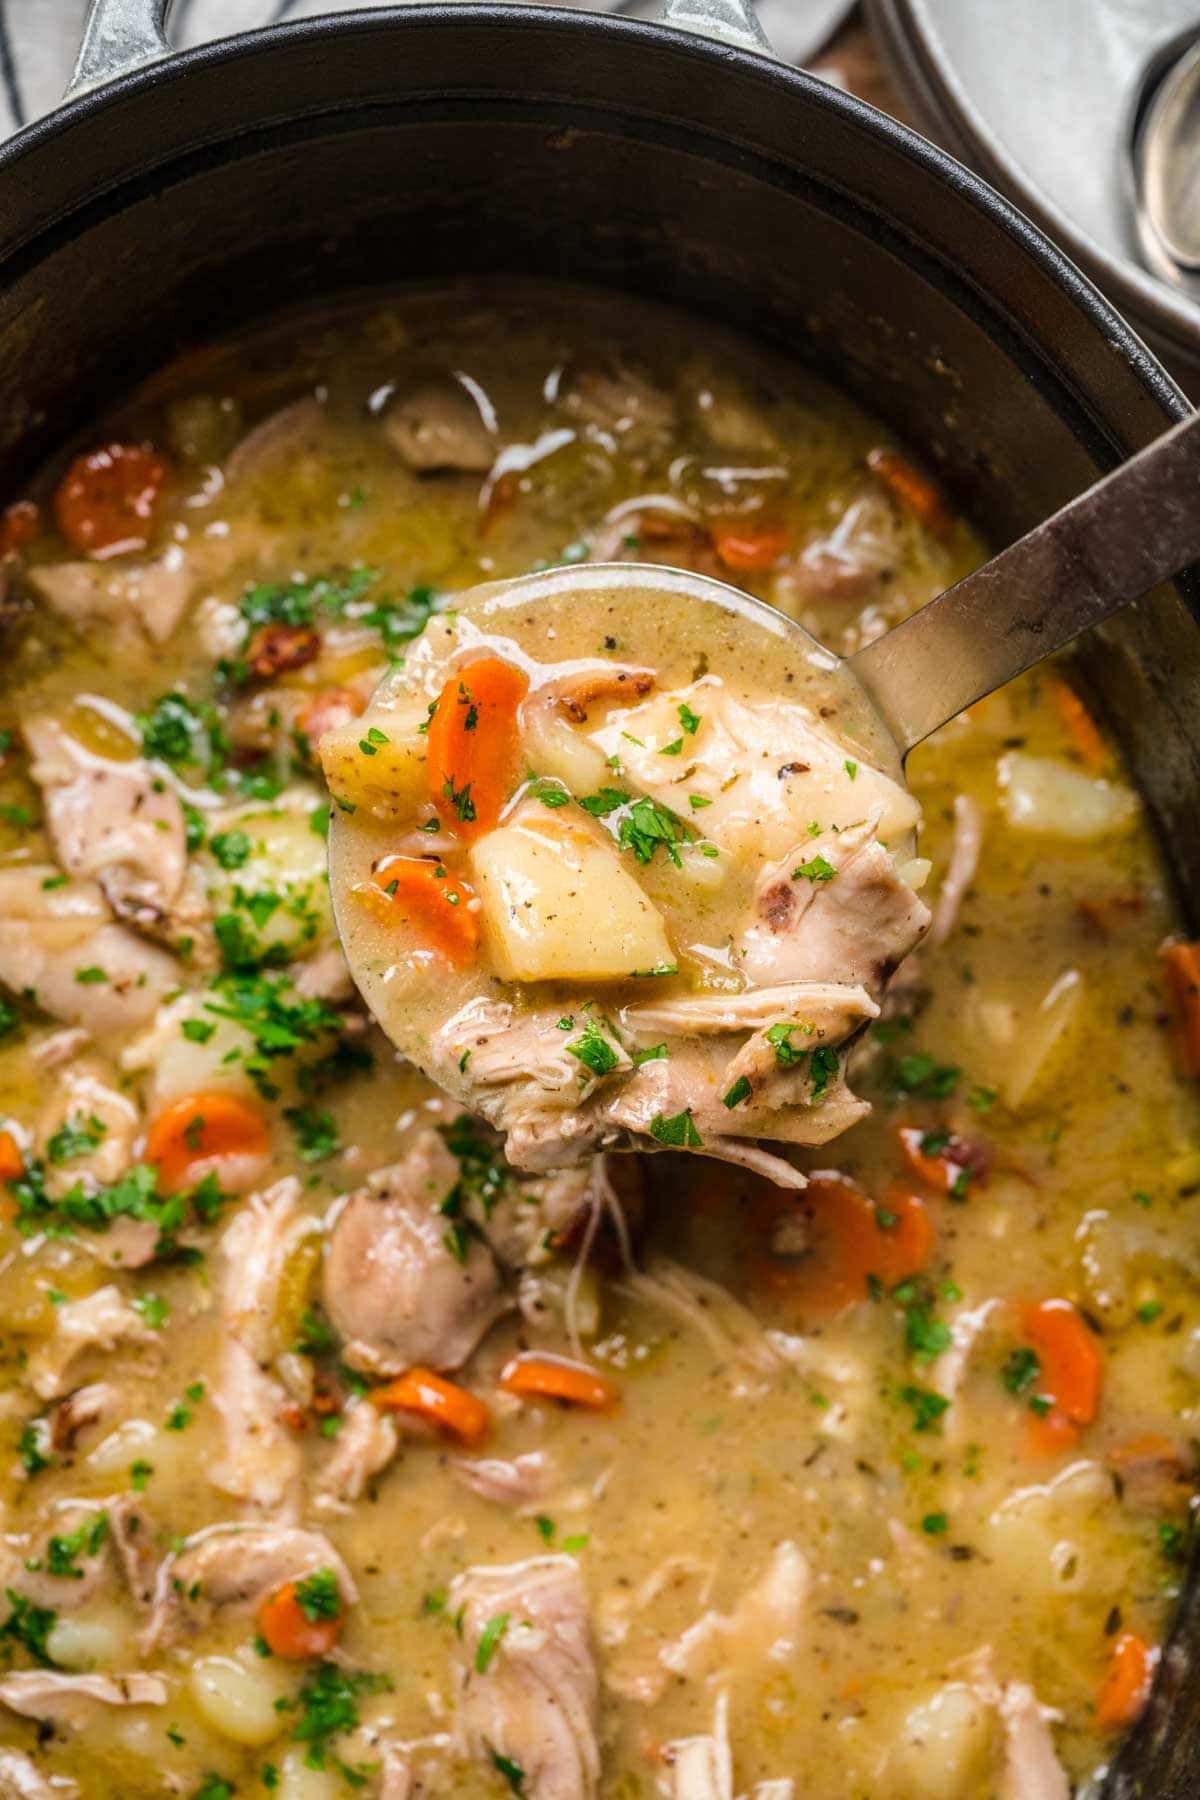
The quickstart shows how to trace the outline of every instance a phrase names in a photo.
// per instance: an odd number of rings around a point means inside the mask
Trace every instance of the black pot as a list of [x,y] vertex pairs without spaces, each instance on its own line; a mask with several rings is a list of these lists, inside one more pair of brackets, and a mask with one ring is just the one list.
[[[980,180],[891,119],[763,53],[742,0],[667,0],[675,30],[614,18],[496,4],[414,5],[289,25],[166,59],[160,27],[166,0],[96,0],[77,80],[94,85],[0,151],[0,476],[12,483],[99,407],[178,349],[282,305],[374,284],[513,272],[607,284],[719,317],[812,363],[913,439],[994,543],[1016,535],[1187,412],[1179,390],[1098,294],[1035,229]],[[1187,903],[1200,889],[1200,640],[1191,578],[1128,610],[1088,641],[1083,665],[1129,756]],[[1192,1579],[1149,1707],[1109,1778],[1106,1795],[1192,1800],[1200,1788],[1200,1679],[1188,1651],[1200,1643],[1200,1601]]]

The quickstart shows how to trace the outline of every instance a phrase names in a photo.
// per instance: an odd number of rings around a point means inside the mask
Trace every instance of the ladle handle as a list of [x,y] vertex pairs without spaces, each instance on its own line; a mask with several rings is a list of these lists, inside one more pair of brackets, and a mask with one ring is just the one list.
[[848,660],[903,752],[908,750],[954,716],[1200,558],[1200,413],[1193,414],[987,563]]

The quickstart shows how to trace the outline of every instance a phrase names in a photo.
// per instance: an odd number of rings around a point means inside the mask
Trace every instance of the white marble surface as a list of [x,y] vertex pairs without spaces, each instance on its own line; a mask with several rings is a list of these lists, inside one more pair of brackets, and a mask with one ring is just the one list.
[[[74,61],[89,0],[0,0],[0,138],[53,107],[61,96]],[[297,19],[335,10],[356,10],[385,3],[402,4],[405,0],[340,0],[336,8],[327,0],[175,0],[168,29],[174,42],[185,47],[284,19]],[[759,0],[760,17],[779,52],[799,60],[810,56],[849,9],[850,0]],[[558,0],[558,4],[596,11],[618,11],[634,16],[653,17],[661,0]]]

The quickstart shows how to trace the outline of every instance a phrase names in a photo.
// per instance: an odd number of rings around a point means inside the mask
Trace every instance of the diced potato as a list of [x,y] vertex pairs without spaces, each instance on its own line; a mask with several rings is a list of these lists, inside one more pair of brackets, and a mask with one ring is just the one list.
[[196,1659],[189,1671],[188,1680],[195,1705],[208,1727],[233,1742],[252,1747],[262,1747],[278,1736],[284,1724],[276,1703],[287,1694],[287,1685],[266,1665],[259,1660],[254,1664],[230,1656],[213,1655]]
[[905,1715],[889,1760],[888,1772],[893,1792],[907,1800],[956,1800],[979,1791],[985,1779],[990,1755],[991,1721],[989,1711],[965,1683],[947,1683]]
[[136,1635],[129,1617],[117,1606],[111,1605],[77,1613],[60,1612],[47,1638],[47,1654],[55,1665],[71,1671],[105,1670],[119,1666],[131,1656],[136,1658]]
[[604,753],[549,706],[528,703],[523,712],[523,753],[529,768],[534,774],[559,779],[574,795],[581,796],[597,792],[613,778]]
[[306,955],[333,931],[326,870],[325,838],[313,829],[309,812],[276,809],[239,813],[226,818],[215,833],[218,843],[236,833],[244,834],[250,845],[249,857],[226,869],[215,856],[208,856],[208,893],[215,914],[235,917],[261,957],[274,950],[290,959]]
[[997,768],[1004,812],[1010,827],[1020,831],[1088,842],[1130,829],[1137,817],[1137,797],[1124,785],[1088,776],[1060,761],[1013,751],[1000,758]]
[[428,793],[426,737],[418,731],[426,716],[423,711],[372,711],[322,735],[318,752],[331,794],[337,800],[385,820],[409,818]]
[[538,820],[527,809],[515,824],[490,833],[476,844],[471,854],[472,874],[481,900],[484,929],[498,974],[505,980],[616,980],[675,961],[663,920],[622,862],[615,844],[598,833],[550,814]]

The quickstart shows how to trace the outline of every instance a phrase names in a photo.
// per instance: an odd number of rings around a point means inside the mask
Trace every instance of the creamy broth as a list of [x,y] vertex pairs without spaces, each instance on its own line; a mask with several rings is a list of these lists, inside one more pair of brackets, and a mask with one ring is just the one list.
[[[358,715],[462,591],[565,561],[647,558],[744,585],[842,654],[966,572],[983,548],[879,427],[809,376],[691,319],[572,291],[467,289],[292,319],[168,369],[45,474],[3,518],[7,682],[0,708],[0,1157],[0,1795],[248,1795],[651,1800],[982,1800],[1001,1791],[1088,1792],[1138,1708],[1184,1572],[1200,1365],[1192,1198],[1200,1182],[1200,1118],[1171,1042],[1171,985],[1196,1043],[1188,947],[1160,950],[1178,924],[1156,847],[1118,760],[1061,669],[1029,676],[948,726],[909,760],[934,923],[850,1057],[849,1081],[874,1109],[830,1146],[788,1151],[806,1190],[690,1156],[610,1154],[549,1174],[507,1168],[496,1135],[404,1062],[354,999],[336,943],[323,867],[329,811],[315,746]],[[655,648],[672,683],[694,677],[689,601]]]

